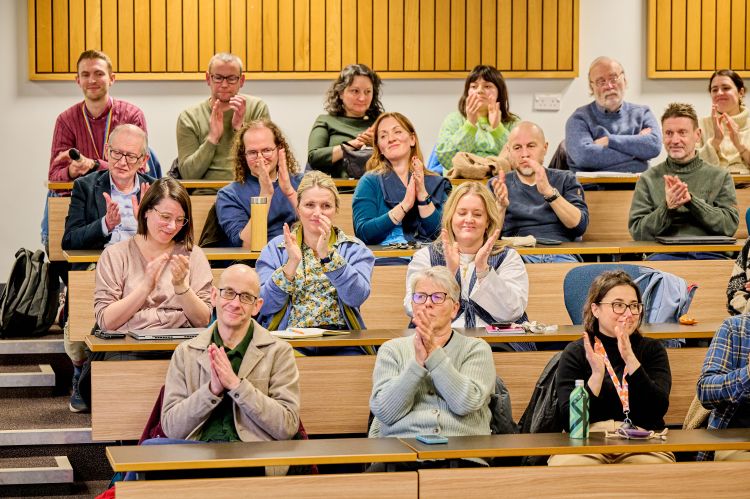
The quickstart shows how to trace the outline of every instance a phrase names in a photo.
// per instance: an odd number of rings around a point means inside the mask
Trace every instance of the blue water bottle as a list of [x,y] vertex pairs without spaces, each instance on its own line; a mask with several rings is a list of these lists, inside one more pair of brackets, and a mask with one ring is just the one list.
[[584,380],[575,380],[575,389],[570,393],[569,416],[570,438],[579,439],[589,438],[589,420],[588,415],[589,397],[584,385]]

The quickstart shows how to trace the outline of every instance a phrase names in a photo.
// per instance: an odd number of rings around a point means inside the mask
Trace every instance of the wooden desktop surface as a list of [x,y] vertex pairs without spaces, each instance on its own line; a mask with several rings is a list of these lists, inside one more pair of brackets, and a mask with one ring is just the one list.
[[[413,333],[413,329],[370,329],[358,331],[352,331],[345,335],[327,336],[294,340],[286,340],[294,347],[332,347],[355,346],[379,346],[391,339],[407,336]],[[560,325],[555,333],[490,333],[484,328],[457,328],[457,330],[466,336],[480,338],[490,343],[525,342],[565,342],[574,341],[580,338],[584,330],[582,325]],[[89,334],[85,339],[86,344],[92,352],[141,351],[173,351],[183,340],[137,340],[128,336],[118,339],[102,339]],[[640,329],[643,335],[660,339],[683,338],[696,338],[711,339],[720,325],[720,322],[707,322],[694,325],[685,325],[673,323],[643,324]]]
[[291,465],[332,464],[417,461],[415,451],[396,438],[371,439],[365,438],[345,438],[340,439],[290,440],[286,441],[185,444],[142,446],[111,446],[106,448],[106,455],[114,472],[226,468]]
[[566,433],[551,433],[450,437],[447,444],[426,445],[413,438],[400,439],[415,450],[419,459],[452,459],[474,457],[503,457],[566,454],[592,454],[646,452],[690,452],[720,450],[750,450],[750,429],[742,428],[721,430],[696,429],[690,430],[669,430],[666,439],[632,440],[612,438],[605,438],[603,433],[591,433],[588,439],[572,439]]
[[[601,183],[635,184],[638,180],[638,176],[606,177],[595,177],[577,176],[578,181],[582,184]],[[209,188],[218,189],[232,182],[228,180],[200,180],[180,179],[181,184],[187,189],[196,188]],[[73,182],[48,182],[48,189],[53,190],[71,190],[73,186]],[[353,187],[357,185],[357,179],[334,179],[335,184],[339,187]],[[732,175],[735,184],[740,184],[750,182],[750,175]],[[450,179],[452,184],[457,185],[469,181],[466,179]],[[485,178],[482,182],[486,182]]]
[[[629,241],[597,242],[591,241],[565,242],[558,245],[538,245],[534,247],[515,247],[519,254],[524,255],[555,254],[603,254],[658,253],[706,252],[727,252],[740,251],[746,240],[738,240],[735,244],[711,245],[702,244],[690,245],[666,245],[651,241]],[[224,260],[258,260],[260,253],[241,248],[232,248],[213,247],[202,248],[209,261]],[[70,263],[93,263],[97,262],[103,250],[63,250],[64,258]],[[414,249],[401,249],[385,248],[381,246],[368,246],[372,251],[375,257],[411,257],[418,250]]]

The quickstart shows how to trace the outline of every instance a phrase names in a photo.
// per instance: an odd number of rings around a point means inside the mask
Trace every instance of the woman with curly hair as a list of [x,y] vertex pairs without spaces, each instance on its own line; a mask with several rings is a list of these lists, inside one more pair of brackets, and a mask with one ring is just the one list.
[[298,165],[286,140],[279,127],[266,118],[246,123],[236,134],[231,155],[234,164],[235,181],[219,190],[216,200],[216,217],[227,239],[225,246],[240,247],[250,247],[250,198],[259,196],[270,199],[267,219],[268,239],[281,234],[284,223],[292,224],[297,218],[295,208],[297,204],[296,189],[301,179]]
[[380,101],[381,78],[367,66],[362,64],[352,64],[343,68],[337,80],[333,82],[327,93],[325,108],[328,113],[318,116],[309,135],[308,148],[308,162],[311,168],[325,172],[335,178],[342,178],[346,174],[342,160],[344,143],[357,150],[373,145],[373,123],[383,112],[383,107]]

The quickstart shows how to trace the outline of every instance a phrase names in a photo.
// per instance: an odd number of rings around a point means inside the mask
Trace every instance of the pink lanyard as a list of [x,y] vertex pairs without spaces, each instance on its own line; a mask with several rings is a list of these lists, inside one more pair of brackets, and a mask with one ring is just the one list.
[[625,372],[623,372],[623,380],[621,385],[618,377],[615,372],[609,359],[600,338],[595,338],[594,349],[595,352],[603,357],[606,368],[610,376],[623,407],[623,412],[625,416],[625,422],[630,423],[629,414],[629,395],[628,384],[625,378],[626,376]]
[[[93,136],[92,130],[89,118],[85,110],[85,103],[82,103],[81,109],[85,122],[90,139],[94,148],[95,153],[98,159],[102,159],[102,155],[100,155],[99,149]],[[107,142],[110,131],[111,120],[112,112],[114,105],[113,101],[111,101],[110,109],[107,116],[103,141],[101,150],[103,155],[104,147]]]

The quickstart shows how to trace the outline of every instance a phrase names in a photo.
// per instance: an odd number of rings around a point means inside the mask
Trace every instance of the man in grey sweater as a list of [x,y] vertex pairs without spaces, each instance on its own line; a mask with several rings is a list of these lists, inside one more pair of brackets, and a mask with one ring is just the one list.
[[[673,103],[668,106],[662,117],[663,141],[668,157],[664,162],[651,168],[641,175],[635,189],[629,217],[629,230],[634,240],[654,240],[656,236],[720,235],[732,236],[737,229],[739,218],[734,182],[727,170],[704,163],[697,154],[696,147],[700,140],[701,133],[694,108],[690,104]],[[705,259],[726,258],[721,253],[702,252],[698,253],[655,254],[648,259]]]
[[411,279],[413,320],[416,327],[414,335],[388,341],[379,349],[373,375],[373,390],[370,400],[370,408],[375,417],[369,433],[369,437],[414,437],[422,434],[447,436],[490,435],[490,419],[489,400],[494,388],[496,373],[489,345],[481,339],[466,337],[452,330],[451,323],[459,308],[459,285],[446,267],[436,266],[415,273]]

